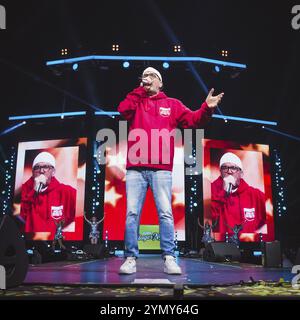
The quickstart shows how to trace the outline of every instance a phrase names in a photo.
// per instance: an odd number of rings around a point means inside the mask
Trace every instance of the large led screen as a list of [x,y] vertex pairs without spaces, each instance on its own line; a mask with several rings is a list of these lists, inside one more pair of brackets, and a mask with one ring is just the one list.
[[250,242],[263,241],[274,241],[274,220],[271,185],[270,161],[269,146],[260,144],[252,144],[244,145],[235,142],[203,139],[204,152],[203,173],[204,220],[213,226],[213,235],[216,241],[225,241],[226,237],[232,237],[239,229],[238,236],[240,241]]
[[87,138],[73,139],[50,140],[38,141],[20,142],[18,146],[13,209],[13,214],[18,217],[23,223],[23,230],[27,239],[34,240],[53,240],[58,223],[62,220],[63,226],[63,235],[65,240],[83,240],[83,225],[84,197],[86,173],[86,156]]

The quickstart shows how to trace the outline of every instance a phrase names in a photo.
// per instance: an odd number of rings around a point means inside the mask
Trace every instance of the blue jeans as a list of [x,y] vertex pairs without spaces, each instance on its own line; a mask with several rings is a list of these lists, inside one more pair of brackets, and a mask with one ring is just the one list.
[[126,218],[125,241],[125,257],[137,257],[139,252],[138,249],[138,237],[141,213],[143,206],[148,186],[151,187],[159,217],[160,235],[160,245],[162,252],[162,258],[166,255],[170,255],[175,257],[174,226],[174,222],[171,205],[172,193],[172,172],[163,170],[146,170],[138,171],[128,169],[126,175],[126,185],[127,207]]

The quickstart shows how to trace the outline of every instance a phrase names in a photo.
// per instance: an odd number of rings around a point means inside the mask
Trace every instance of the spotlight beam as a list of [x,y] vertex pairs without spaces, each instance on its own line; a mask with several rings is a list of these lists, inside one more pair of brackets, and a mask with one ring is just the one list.
[[287,137],[293,140],[300,141],[300,137],[292,135],[289,134],[281,131],[266,127],[264,127],[264,129],[273,133]]
[[[152,12],[153,14],[160,24],[166,36],[169,40],[169,42],[178,44],[181,43],[176,35],[176,34],[167,20],[162,13],[158,5],[153,1],[151,1],[147,0],[146,3],[149,8]],[[202,89],[205,93],[207,95],[209,90],[208,89],[205,83],[200,74],[193,64],[192,61],[186,61],[186,64],[190,70],[196,80]],[[180,48],[181,56],[186,56],[186,54],[185,49],[181,50],[181,45]],[[210,63],[211,62],[206,59],[208,58],[201,58],[202,62],[206,62]],[[223,114],[219,106],[217,106],[217,110],[222,116]]]
[[24,121],[22,122],[17,124],[13,126],[6,129],[0,133],[0,136],[2,136],[11,132],[22,126],[26,124],[26,122]]
[[74,95],[74,94],[58,87],[55,85],[43,79],[37,75],[27,71],[20,67],[16,65],[1,58],[0,59],[0,63],[2,63],[24,74],[35,81],[47,86],[50,88],[55,90],[72,99],[90,107],[92,109],[96,111],[103,111],[103,110],[79,97]]

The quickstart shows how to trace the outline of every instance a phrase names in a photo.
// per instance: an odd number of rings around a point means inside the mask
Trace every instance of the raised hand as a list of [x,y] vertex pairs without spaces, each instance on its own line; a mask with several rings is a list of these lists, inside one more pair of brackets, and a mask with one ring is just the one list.
[[216,96],[213,96],[214,90],[214,88],[212,88],[209,93],[206,99],[206,104],[207,102],[208,107],[213,108],[214,108],[219,104],[221,100],[224,95],[224,93],[223,92]]

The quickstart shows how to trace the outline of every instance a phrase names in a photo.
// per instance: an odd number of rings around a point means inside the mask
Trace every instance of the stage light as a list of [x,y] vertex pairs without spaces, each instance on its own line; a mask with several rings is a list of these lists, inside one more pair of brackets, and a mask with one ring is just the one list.
[[174,45],[173,49],[175,53],[176,52],[181,52],[181,46],[179,45]]
[[214,70],[218,73],[219,73],[221,69],[217,64],[214,68]]
[[119,51],[119,45],[117,44],[113,44],[112,47],[112,51]]
[[222,57],[228,57],[228,51],[226,50],[222,50],[221,53]]
[[79,66],[78,63],[74,63],[76,64],[73,64],[72,68],[74,71],[78,71]]
[[163,64],[163,68],[168,69],[169,67],[169,63],[168,62],[164,62]]
[[105,246],[107,249],[108,245],[108,232],[106,229],[105,234]]
[[62,49],[61,51],[61,55],[68,55],[68,49]]
[[129,68],[130,64],[128,61],[124,61],[126,62],[123,62],[123,67],[125,68]]

